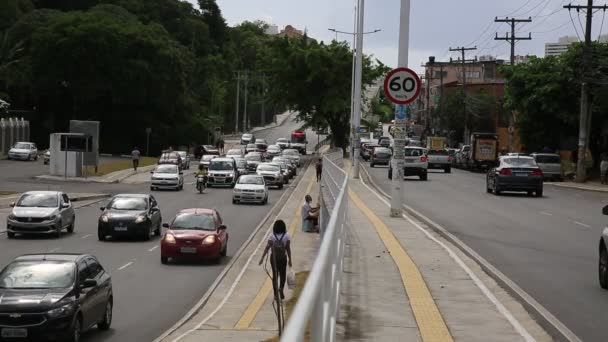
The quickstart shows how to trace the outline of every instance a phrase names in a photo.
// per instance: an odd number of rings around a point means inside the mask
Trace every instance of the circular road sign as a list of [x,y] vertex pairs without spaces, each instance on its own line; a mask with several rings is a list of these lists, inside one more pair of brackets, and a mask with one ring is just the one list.
[[402,67],[391,70],[387,75],[384,81],[384,92],[386,96],[392,103],[405,105],[412,102],[419,96],[421,89],[421,80],[415,72],[408,68]]

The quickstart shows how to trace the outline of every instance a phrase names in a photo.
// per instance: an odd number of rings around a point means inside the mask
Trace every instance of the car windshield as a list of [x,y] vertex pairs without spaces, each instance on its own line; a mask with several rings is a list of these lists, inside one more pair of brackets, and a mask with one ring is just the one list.
[[177,152],[182,158],[186,158],[187,154],[186,152],[180,152],[182,151],[178,152]]
[[178,167],[174,165],[159,165],[155,170],[155,172],[160,173],[178,173]]
[[407,148],[404,150],[405,156],[411,156],[415,157],[424,155],[424,150],[420,149],[410,149]]
[[248,161],[261,161],[261,155],[257,154],[249,154],[245,156],[245,159]]
[[51,208],[58,207],[58,196],[55,194],[45,194],[41,193],[39,194],[24,194],[19,200],[16,206],[21,207],[40,207]]
[[241,150],[237,149],[232,149],[228,151],[227,155],[240,155],[242,154]]
[[0,273],[0,288],[11,289],[36,289],[59,288],[66,288],[73,284],[75,280],[75,264],[71,262],[61,261],[37,261],[17,261],[10,264]]
[[280,171],[280,166],[276,165],[270,165],[267,164],[263,165],[259,165],[257,169],[259,171],[268,171],[275,172]]
[[377,148],[374,150],[374,154],[379,155],[389,155],[391,154],[391,150],[387,148]]
[[561,159],[560,156],[555,155],[539,155],[535,156],[536,163],[551,164],[559,164],[561,163]]
[[203,145],[204,148],[208,150],[215,150],[216,148],[215,146],[211,145]]
[[228,161],[220,161],[212,160],[210,164],[209,169],[212,170],[216,170],[220,171],[224,170],[233,170],[234,166],[232,162]]
[[286,143],[289,141],[285,138],[279,138],[278,140],[277,138],[277,143]]
[[147,210],[147,202],[145,198],[131,197],[116,197],[108,204],[107,208],[117,210]]
[[246,167],[246,163],[247,161],[245,159],[241,158],[239,159],[235,159],[236,163],[238,168],[242,168]]
[[531,158],[525,157],[527,158],[521,158],[513,157],[511,158],[506,158],[502,159],[503,163],[507,165],[504,166],[530,167],[532,167],[537,166],[536,162]]
[[255,149],[256,147],[256,145],[254,144],[248,144],[246,147],[246,148],[251,149]]
[[428,151],[428,155],[449,155],[449,152],[447,150],[439,149],[431,149]]
[[252,176],[243,176],[239,178],[238,183],[239,184],[247,184],[260,185],[264,185],[264,181],[262,177]]
[[299,152],[295,150],[285,150],[284,152],[283,150],[283,155],[288,156],[299,156]]
[[14,146],[15,149],[30,149],[30,144],[24,143],[16,143]]
[[215,224],[213,216],[208,214],[204,215],[200,215],[187,213],[178,215],[173,222],[171,229],[180,230],[200,230],[215,231]]
[[280,151],[280,147],[272,145],[270,146],[269,146],[267,150],[270,151]]

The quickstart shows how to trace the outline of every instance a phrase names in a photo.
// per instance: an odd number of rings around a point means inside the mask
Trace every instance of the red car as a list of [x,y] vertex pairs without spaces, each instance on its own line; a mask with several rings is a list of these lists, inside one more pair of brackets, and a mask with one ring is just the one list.
[[165,264],[171,259],[187,259],[210,260],[218,261],[227,254],[228,238],[229,238],[226,227],[223,223],[221,217],[217,211],[212,209],[199,209],[185,209],[179,212],[171,224],[163,224],[163,227],[168,228],[161,240],[161,263]]

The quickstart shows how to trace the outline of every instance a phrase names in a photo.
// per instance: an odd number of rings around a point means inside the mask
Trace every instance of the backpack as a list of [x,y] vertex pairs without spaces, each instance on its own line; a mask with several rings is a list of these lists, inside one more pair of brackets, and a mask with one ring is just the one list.
[[287,254],[286,253],[286,244],[283,240],[286,234],[282,234],[280,238],[275,234],[274,233],[275,240],[273,241],[272,250],[273,254],[277,260],[282,259],[280,260],[286,259]]

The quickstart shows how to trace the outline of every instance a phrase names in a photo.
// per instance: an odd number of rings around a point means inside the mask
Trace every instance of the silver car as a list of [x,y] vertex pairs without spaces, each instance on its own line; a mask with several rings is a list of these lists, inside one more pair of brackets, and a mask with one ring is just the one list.
[[277,139],[275,144],[281,148],[281,149],[285,149],[290,148],[290,142],[288,139],[284,138],[281,138]]
[[199,165],[203,165],[204,168],[208,168],[211,160],[218,157],[217,155],[213,155],[209,154],[210,155],[203,155],[200,160]]
[[263,177],[265,181],[268,186],[276,186],[280,189],[282,189],[284,184],[284,177],[281,171],[281,166],[277,163],[263,163],[258,166],[256,170],[256,174]]
[[8,159],[21,160],[38,160],[38,150],[36,144],[31,142],[17,142],[8,152]]
[[243,157],[243,153],[242,150],[238,149],[231,149],[226,153],[226,157]]
[[176,152],[180,155],[182,164],[182,169],[190,169],[190,157],[186,151],[178,151]]
[[13,238],[17,234],[51,234],[57,237],[61,236],[61,232],[64,228],[70,233],[74,233],[75,217],[75,212],[68,196],[64,192],[50,191],[32,191],[22,194],[16,203],[11,203],[12,211],[7,218],[7,238]]
[[167,189],[182,190],[184,184],[183,173],[177,165],[167,164],[162,164],[157,166],[155,170],[151,171],[151,181],[150,190],[163,189]]
[[[423,181],[427,181],[428,177],[427,170],[428,172],[428,161],[427,150],[423,148],[419,147],[413,147],[407,146],[404,150],[405,155],[404,160],[403,177],[412,176],[417,176]],[[389,163],[388,179],[392,179],[393,172],[392,167],[392,163]]]
[[563,170],[561,162],[561,158],[559,154],[545,153],[534,153],[530,155],[533,157],[537,164],[543,172],[543,178],[546,179],[561,181],[563,180]]
[[286,149],[282,152],[282,156],[285,158],[292,160],[296,163],[297,167],[301,167],[301,159],[299,151],[295,149]]
[[269,145],[266,151],[267,157],[271,159],[272,158],[279,156],[281,156],[282,150],[280,146],[276,145]]
[[239,178],[233,190],[233,198],[232,200],[233,204],[240,203],[255,203],[264,204],[268,203],[268,190],[264,178],[258,175],[244,175]]
[[211,161],[209,166],[208,183],[207,182],[208,187],[219,185],[234,187],[239,176],[237,167],[236,162],[233,158],[216,158]]

